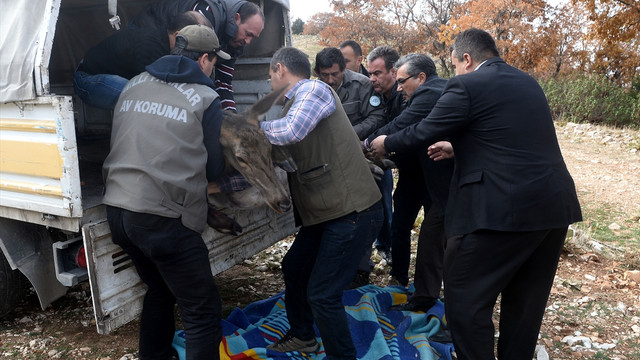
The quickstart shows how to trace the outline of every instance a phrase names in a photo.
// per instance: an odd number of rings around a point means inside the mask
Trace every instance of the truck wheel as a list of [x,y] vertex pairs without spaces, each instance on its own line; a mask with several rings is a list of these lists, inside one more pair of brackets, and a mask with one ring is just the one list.
[[23,275],[19,270],[12,270],[4,255],[0,251],[0,318],[10,313],[17,305],[21,299],[24,292],[25,281],[22,279]]

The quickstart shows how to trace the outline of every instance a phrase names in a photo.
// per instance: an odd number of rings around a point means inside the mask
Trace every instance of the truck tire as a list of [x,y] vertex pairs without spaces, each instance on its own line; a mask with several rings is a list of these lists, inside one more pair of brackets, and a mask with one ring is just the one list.
[[0,318],[10,313],[17,305],[20,301],[24,292],[25,282],[22,273],[18,270],[13,270],[6,259],[4,254],[0,252]]

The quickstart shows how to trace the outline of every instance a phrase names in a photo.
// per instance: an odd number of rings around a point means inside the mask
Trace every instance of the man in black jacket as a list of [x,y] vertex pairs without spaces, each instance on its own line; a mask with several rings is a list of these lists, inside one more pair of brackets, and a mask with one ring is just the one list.
[[115,107],[121,92],[128,80],[145,71],[145,67],[163,56],[168,55],[174,46],[176,36],[179,30],[188,25],[202,24],[211,27],[209,21],[200,13],[193,11],[186,11],[175,16],[166,28],[149,28],[123,29],[110,36],[88,50],[74,74],[74,89],[77,95],[87,104],[92,106],[111,110]]
[[230,54],[232,59],[219,61],[216,65],[214,73],[215,77],[216,91],[220,96],[222,103],[223,110],[231,110],[236,111],[232,83],[236,58],[241,55],[245,46],[260,35],[264,27],[264,15],[260,7],[253,3],[242,0],[161,0],[147,6],[131,20],[129,27],[148,27],[165,28],[174,16],[184,11],[193,10],[200,12],[211,22],[215,32],[219,38],[222,50]]
[[531,359],[533,355],[544,312],[569,224],[583,220],[573,181],[566,167],[560,150],[546,97],[534,78],[508,65],[501,59],[493,38],[487,32],[473,28],[458,34],[453,46],[452,59],[457,75],[448,82],[444,92],[429,116],[417,124],[391,135],[376,138],[371,145],[375,154],[408,151],[449,136],[455,152],[456,162],[445,218],[445,227],[449,239],[445,256],[445,285],[446,313],[459,359],[494,359],[494,331],[492,316],[497,296],[501,295],[498,359]]
[[360,73],[369,78],[369,73],[362,63],[363,58],[363,54],[361,46],[357,42],[353,40],[347,40],[342,42],[338,47],[342,53],[345,59],[347,69]]
[[[453,167],[452,159],[435,162],[427,156],[427,149],[424,147],[415,152],[422,167],[426,190],[425,209],[425,217],[421,226],[418,244],[414,282],[415,291],[408,303],[394,306],[391,310],[425,311],[432,307],[439,297],[442,280],[445,238],[444,233],[444,210]],[[395,133],[418,122],[429,114],[442,93],[447,80],[438,77],[435,64],[428,56],[421,54],[409,54],[400,58],[396,64],[398,91],[401,91],[408,100],[406,109],[392,121],[369,136],[365,142],[365,146],[378,136]],[[410,238],[393,237],[393,261],[391,273],[401,284],[407,284],[410,261]]]
[[[398,154],[392,158],[398,168],[398,178],[393,195],[393,213],[390,228],[390,244],[375,243],[379,253],[391,248],[391,264],[393,269],[396,258],[403,259],[408,259],[410,255],[410,245],[403,244],[410,244],[411,234],[416,218],[421,207],[426,211],[430,208],[431,204],[426,191],[424,179],[417,152]],[[375,90],[381,93],[386,110],[387,122],[390,122],[405,112],[406,104],[402,91],[398,91],[397,72],[395,65],[399,58],[390,56],[392,54],[399,54],[394,50],[384,45],[371,51],[368,57],[368,63],[371,80]],[[396,271],[392,270],[392,274],[395,281],[404,286],[408,285],[408,270],[396,276]],[[396,244],[400,244],[397,249],[394,248]],[[408,269],[408,261],[405,265]]]

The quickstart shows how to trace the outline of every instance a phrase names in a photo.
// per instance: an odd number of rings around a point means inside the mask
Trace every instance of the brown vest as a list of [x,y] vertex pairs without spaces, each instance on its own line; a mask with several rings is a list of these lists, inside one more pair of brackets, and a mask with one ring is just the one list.
[[[362,211],[370,207],[382,197],[370,171],[357,137],[336,93],[332,90],[336,104],[336,111],[326,118],[321,120],[313,130],[301,141],[287,146],[298,167],[297,171],[289,175],[291,192],[294,204],[304,226],[308,226],[335,219],[355,211]],[[282,116],[286,115],[295,100],[295,96],[284,107]]]

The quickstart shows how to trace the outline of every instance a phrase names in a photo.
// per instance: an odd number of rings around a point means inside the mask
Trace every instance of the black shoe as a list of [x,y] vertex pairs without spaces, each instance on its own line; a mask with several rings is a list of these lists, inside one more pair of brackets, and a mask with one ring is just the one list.
[[420,311],[425,312],[427,311],[436,304],[437,300],[433,299],[434,300],[417,303],[419,302],[414,302],[410,301],[406,303],[391,306],[388,310],[393,311],[405,311],[416,312]]
[[292,335],[290,331],[285,334],[283,338],[272,344],[266,346],[266,348],[277,352],[282,352],[282,353],[295,351],[307,353],[311,352],[315,352],[319,349],[319,345],[315,338],[308,340],[302,340]]
[[392,266],[392,256],[391,251],[385,250],[377,250],[377,252],[380,257],[386,261],[387,265]]
[[369,272],[358,270],[356,275],[349,287],[349,289],[353,289],[370,284],[370,280],[369,278],[370,272]]
[[452,343],[452,339],[450,331],[446,329],[440,331],[434,335],[428,338],[428,341],[431,341],[441,343]]

